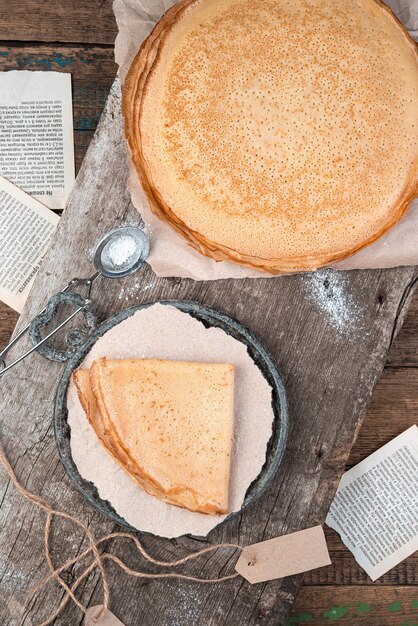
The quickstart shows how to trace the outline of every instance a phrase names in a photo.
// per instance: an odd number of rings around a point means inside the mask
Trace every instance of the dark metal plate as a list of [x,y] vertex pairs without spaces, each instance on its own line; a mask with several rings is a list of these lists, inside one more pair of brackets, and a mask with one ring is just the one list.
[[[175,301],[160,301],[160,304],[169,305],[189,314],[199,320],[207,327],[217,327],[247,346],[248,352],[272,388],[272,399],[274,415],[273,432],[267,447],[265,463],[260,473],[247,490],[241,511],[232,513],[220,523],[224,523],[253,503],[264,491],[275,475],[280,465],[284,453],[288,430],[288,412],[285,388],[276,365],[264,347],[249,330],[232,318],[212,308],[193,302]],[[54,415],[54,429],[59,456],[66,471],[76,487],[90,504],[115,522],[131,529],[136,530],[121,517],[110,504],[99,497],[96,487],[80,475],[72,457],[70,443],[71,432],[67,420],[68,416],[66,402],[67,390],[72,373],[82,362],[96,341],[109,330],[135,313],[139,310],[152,306],[154,301],[122,311],[106,321],[93,331],[86,343],[74,354],[66,364],[56,392]]]

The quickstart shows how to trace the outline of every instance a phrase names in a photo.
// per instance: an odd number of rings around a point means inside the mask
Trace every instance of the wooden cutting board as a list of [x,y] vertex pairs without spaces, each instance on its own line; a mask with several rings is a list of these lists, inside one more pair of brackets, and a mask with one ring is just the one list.
[[[159,560],[180,558],[210,542],[234,541],[246,545],[323,522],[373,390],[385,362],[387,350],[400,325],[418,268],[344,272],[325,270],[318,273],[275,278],[198,282],[176,279],[158,279],[148,267],[141,273],[116,282],[102,280],[95,288],[96,307],[102,319],[130,305],[165,298],[192,299],[217,308],[240,320],[264,343],[279,365],[289,397],[290,433],[285,459],[275,480],[264,497],[242,515],[209,535],[207,541],[186,537],[171,541],[147,535],[140,536],[149,552]],[[79,175],[74,191],[17,328],[22,327],[44,304],[47,298],[75,276],[88,276],[92,269],[88,254],[97,238],[116,225],[140,222],[126,190],[127,173],[120,107],[120,89],[117,80],[111,91],[108,104]],[[217,585],[200,585],[178,580],[156,581],[129,578],[110,563],[111,609],[126,626],[205,626],[284,625],[301,581],[300,575],[253,586],[240,579]],[[2,444],[21,482],[59,508],[87,521],[97,536],[114,530],[113,524],[89,507],[71,484],[58,460],[51,423],[54,393],[62,366],[33,355],[1,380],[0,433]],[[43,550],[44,515],[19,496],[0,469],[0,624],[39,624],[59,603],[63,594],[54,582],[35,596],[29,589],[47,573]],[[84,550],[87,544],[77,529],[60,522],[54,526],[54,562],[58,564]],[[188,573],[210,577],[222,575],[234,565],[232,559],[219,552],[188,567]],[[93,605],[101,603],[101,589],[96,572],[79,588],[83,603]],[[83,623],[80,611],[71,602],[55,623],[69,626]],[[127,543],[113,549],[135,568],[146,568]],[[84,569],[82,565],[65,574],[68,583]]]

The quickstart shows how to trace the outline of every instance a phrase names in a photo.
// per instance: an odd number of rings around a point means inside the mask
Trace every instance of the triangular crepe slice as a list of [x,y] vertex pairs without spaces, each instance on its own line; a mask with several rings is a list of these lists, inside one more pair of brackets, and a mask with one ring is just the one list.
[[135,465],[143,487],[147,492],[149,483],[161,490],[163,499],[193,511],[212,514],[222,514],[228,511],[228,493],[233,420],[233,384],[234,370],[232,365],[158,360],[112,360],[102,359],[94,363],[90,371],[90,381],[103,421],[111,423],[118,441],[123,443],[123,447]]
[[102,421],[90,383],[90,370],[86,369],[78,369],[73,374],[73,379],[76,386],[80,402],[90,423],[101,441],[112,454],[118,462],[127,463],[129,462],[127,455],[111,440],[109,429],[106,429]]
[[[145,489],[145,480],[140,476],[134,463],[119,441],[109,420],[104,421],[98,408],[97,403],[90,384],[90,370],[84,370],[80,369],[73,372],[73,377],[81,404],[89,421],[96,433],[100,441],[118,464],[141,486]],[[148,481],[146,487],[147,492],[164,500],[164,495],[159,487],[151,481]]]

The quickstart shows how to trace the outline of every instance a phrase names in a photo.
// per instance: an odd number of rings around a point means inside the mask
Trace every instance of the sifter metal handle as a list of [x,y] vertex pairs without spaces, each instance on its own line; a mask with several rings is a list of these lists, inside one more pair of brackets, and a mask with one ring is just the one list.
[[[0,379],[6,372],[19,363],[36,350],[45,345],[47,341],[51,338],[79,313],[91,305],[91,295],[92,287],[94,282],[100,274],[97,272],[88,279],[83,279],[75,278],[71,280],[63,290],[51,297],[44,309],[37,314],[38,315],[22,329],[3,350],[0,354]],[[53,330],[44,337],[40,339],[28,350],[7,366],[3,358],[15,344],[38,322],[43,321],[42,318],[56,298],[63,294],[70,294],[69,289],[83,284],[87,289],[87,293],[83,303],[70,315]],[[53,360],[66,360],[61,358]]]
[[[9,351],[29,329],[31,322],[29,322],[7,345],[0,353],[0,368],[4,361],[4,357]],[[79,279],[75,278],[67,284],[67,286],[62,289],[60,293],[64,293],[72,286],[77,285]],[[46,310],[45,306],[37,315],[43,314]]]

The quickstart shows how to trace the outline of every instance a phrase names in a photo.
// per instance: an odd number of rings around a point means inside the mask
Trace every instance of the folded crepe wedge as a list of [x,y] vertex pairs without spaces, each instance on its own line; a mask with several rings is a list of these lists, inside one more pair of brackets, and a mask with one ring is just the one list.
[[228,504],[229,473],[233,412],[233,367],[229,365],[192,363],[152,360],[110,360],[103,359],[94,364],[90,372],[90,380],[101,415],[112,424],[117,439],[134,463],[136,469],[135,476],[145,490],[172,503],[196,511],[213,514],[226,513]]
[[147,492],[170,503],[195,511],[216,515],[226,513],[228,509],[229,470],[232,436],[233,408],[233,369],[231,365],[152,360],[112,360],[102,359],[93,364],[89,375],[90,391],[84,374],[78,377],[78,390],[81,378],[85,386],[83,390],[84,395],[94,394],[97,411],[92,402],[80,401],[93,409],[89,418],[101,441],[122,467]]
[[229,260],[272,273],[299,271],[319,267],[346,257],[377,240],[403,216],[418,187],[418,65],[417,46],[389,9],[377,0],[335,0],[296,0],[292,4],[284,0],[185,0],[162,18],[132,63],[122,94],[126,133],[134,164],[153,211],[179,231],[198,251],[217,260]]
[[[73,374],[73,379],[76,386],[80,402],[84,410],[89,422],[95,431],[101,443],[112,456],[118,464],[138,482],[140,478],[137,474],[137,468],[126,450],[124,449],[123,444],[117,437],[112,425],[106,417],[101,415],[90,382],[90,370],[86,369],[78,369]],[[160,490],[149,484],[147,491],[158,497],[162,497]]]
[[74,372],[73,377],[81,404],[89,421],[96,433],[100,441],[105,448],[128,475],[136,481],[149,494],[162,500],[169,501],[162,489],[156,482],[144,476],[138,468],[121,441],[107,416],[106,412],[102,415],[99,410],[90,382],[90,370],[80,370]]

